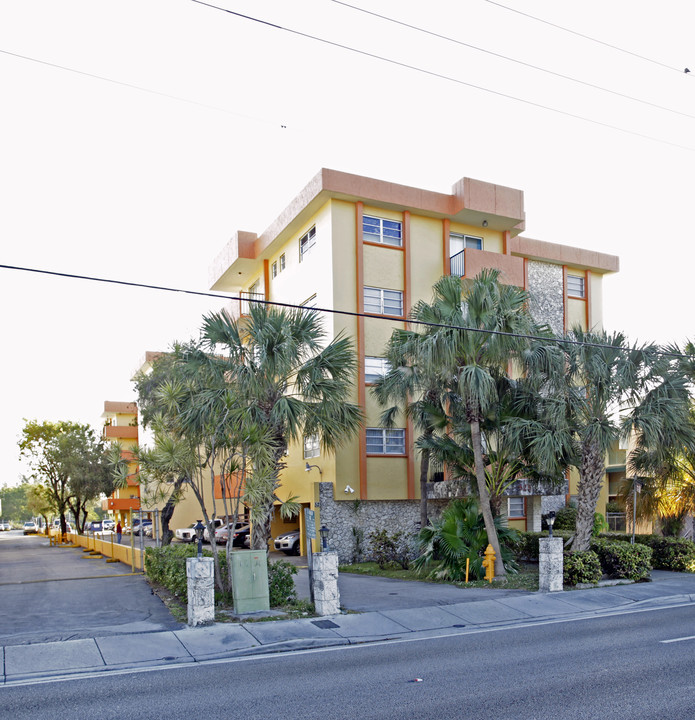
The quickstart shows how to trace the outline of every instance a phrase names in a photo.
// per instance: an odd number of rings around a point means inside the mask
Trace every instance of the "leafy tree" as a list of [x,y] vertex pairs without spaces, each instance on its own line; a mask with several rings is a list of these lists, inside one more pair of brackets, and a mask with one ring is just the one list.
[[3,486],[0,490],[0,499],[2,502],[2,518],[18,523],[29,520],[32,516],[27,504],[27,493],[31,485],[25,478],[19,486]]
[[113,478],[107,461],[105,444],[102,439],[96,437],[93,429],[85,425],[76,426],[70,437],[70,447],[66,447],[67,457],[65,462],[69,478],[69,493],[67,502],[75,520],[78,532],[82,533],[89,513],[89,507],[101,494],[110,495],[114,490]]
[[26,494],[27,502],[27,507],[33,516],[42,516],[44,523],[47,531],[50,525],[49,518],[54,511],[54,507],[50,493],[46,486],[39,484],[32,484],[28,486]]
[[66,513],[72,507],[76,522],[84,524],[86,517],[84,510],[87,502],[97,497],[102,492],[110,492],[110,486],[107,474],[102,464],[103,446],[95,439],[93,430],[89,426],[67,421],[40,423],[34,420],[26,422],[19,444],[20,455],[28,460],[31,471],[31,479],[44,485],[49,499],[60,518],[62,533],[67,532]]
[[628,465],[633,468],[648,457],[655,464],[672,455],[675,448],[691,447],[693,440],[693,428],[689,421],[689,397],[687,380],[671,356],[656,345],[630,346],[622,333],[586,332],[577,328],[554,343],[536,343],[524,356],[527,385],[531,390],[528,396],[535,405],[540,406],[546,422],[526,425],[525,431],[535,453],[551,465],[560,452],[572,457],[572,462],[579,472],[576,533],[572,550],[588,550],[598,500],[605,472],[605,456],[610,447],[620,439],[632,438],[635,447],[628,458]]

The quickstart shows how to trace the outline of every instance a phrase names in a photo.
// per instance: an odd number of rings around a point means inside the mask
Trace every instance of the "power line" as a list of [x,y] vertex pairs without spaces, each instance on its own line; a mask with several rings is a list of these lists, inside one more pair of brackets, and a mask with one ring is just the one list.
[[203,103],[179,96],[170,94],[85,71],[2,49],[0,49],[0,53],[13,57],[69,72],[79,75],[148,93],[162,97],[221,112],[241,118],[270,125],[280,126],[284,128],[285,126],[278,123],[239,113],[224,108]]
[[342,0],[331,0],[335,3],[351,9],[386,21],[398,25],[483,53],[575,83],[587,87],[638,103],[688,118],[695,119],[695,115],[684,112],[598,85],[542,67],[474,45],[446,35],[425,29],[421,27],[353,5]]
[[281,26],[277,24],[234,11],[200,0],[190,0],[196,3],[256,23],[357,54],[421,73],[422,74],[451,82],[533,107],[553,112],[560,115],[596,125],[637,137],[691,152],[695,152],[695,148],[628,129],[605,122],[559,109],[526,99],[472,83],[450,76],[350,46],[297,30]]
[[650,63],[684,74],[691,73],[687,68],[678,68],[623,48],[614,45],[563,26],[559,25],[509,6],[503,4],[494,0],[485,0],[485,1],[508,11],[513,12],[536,21],[590,41],[629,55]]
[[[631,348],[623,349],[610,345],[560,338],[508,332],[424,321],[411,318],[404,319],[369,313],[307,306],[298,304],[229,295],[164,286],[69,273],[19,266],[0,264],[0,269],[18,271],[64,278],[152,290],[185,294],[227,301],[231,300],[296,310],[307,311],[358,318],[382,320],[391,323],[400,322],[428,327],[458,330],[489,335],[495,335],[560,344],[599,348],[622,352],[630,352]],[[658,355],[694,361],[693,356],[664,350],[658,350]]]

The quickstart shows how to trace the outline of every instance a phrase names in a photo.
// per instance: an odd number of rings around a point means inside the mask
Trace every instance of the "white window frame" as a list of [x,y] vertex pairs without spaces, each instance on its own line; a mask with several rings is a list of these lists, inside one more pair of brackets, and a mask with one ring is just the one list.
[[[507,498],[507,517],[511,519],[526,518],[526,501],[525,497],[521,496],[517,496],[511,497],[511,496]],[[512,506],[514,500],[517,504],[520,500],[521,504],[522,513],[518,514],[517,512],[513,511]],[[516,511],[518,508],[518,503],[515,509]]]
[[271,275],[272,273],[272,278],[273,278],[277,277],[278,271],[278,265],[276,260],[272,264]]
[[571,297],[583,299],[586,297],[586,284],[584,276],[571,274],[567,274],[567,293],[568,297]]
[[403,237],[402,226],[402,222],[368,215],[363,215],[362,223],[363,235],[363,240],[393,247],[402,247]]
[[299,243],[300,263],[307,254],[316,244],[316,227],[314,226],[299,239]]
[[451,239],[462,240],[463,249],[483,249],[484,238],[460,233],[451,232],[449,236],[449,242],[451,248]]
[[406,451],[405,444],[405,429],[366,428],[366,453],[369,455],[391,455],[404,456]]
[[390,364],[386,358],[382,357],[366,356],[364,365],[365,379],[365,383],[372,383],[389,372],[390,368]]
[[312,435],[305,435],[303,440],[304,450],[304,459],[308,459],[320,456],[320,439],[318,434],[314,434]]
[[368,313],[401,317],[403,316],[403,292],[394,290],[365,286],[363,295],[364,301],[364,311]]
[[285,255],[283,252],[279,257],[279,272],[282,272],[286,267],[286,262]]

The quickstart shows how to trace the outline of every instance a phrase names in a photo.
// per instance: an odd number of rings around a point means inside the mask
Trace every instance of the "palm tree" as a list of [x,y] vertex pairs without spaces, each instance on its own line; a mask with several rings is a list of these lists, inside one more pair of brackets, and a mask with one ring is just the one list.
[[473,470],[486,532],[496,554],[495,574],[499,577],[506,575],[491,507],[486,475],[484,444],[481,426],[489,415],[494,412],[499,399],[498,380],[506,375],[511,363],[527,342],[524,335],[538,331],[526,309],[527,294],[518,287],[501,284],[497,270],[484,270],[472,281],[462,281],[457,277],[445,276],[434,285],[434,297],[432,303],[419,302],[414,309],[413,316],[430,326],[421,333],[413,333],[408,352],[424,369],[423,376],[435,376],[444,379],[437,404],[443,408],[456,407],[456,412],[470,429]]
[[358,406],[348,401],[353,391],[356,366],[355,354],[350,340],[341,335],[327,343],[321,321],[316,311],[278,309],[261,304],[253,304],[247,316],[237,321],[225,312],[205,316],[202,331],[202,353],[198,353],[197,361],[209,376],[217,378],[209,395],[209,403],[214,404],[224,397],[230,409],[230,417],[242,414],[245,422],[260,429],[266,436],[271,449],[267,463],[255,461],[253,443],[249,450],[256,485],[246,491],[255,494],[251,507],[255,515],[252,536],[252,548],[267,549],[272,514],[289,443],[306,435],[319,434],[324,451],[333,451],[356,434],[362,421],[362,414]]
[[613,443],[631,436],[635,448],[628,461],[650,451],[661,458],[669,448],[688,446],[692,441],[693,431],[688,419],[689,399],[686,379],[669,356],[656,345],[630,346],[622,333],[586,332],[578,328],[551,344],[536,343],[524,356],[527,383],[532,389],[533,402],[541,406],[546,420],[530,441],[535,453],[550,463],[559,448],[573,457],[572,461],[579,473],[576,535],[571,549],[580,551],[588,549],[598,500],[605,472],[605,455]]
[[[445,384],[434,367],[423,362],[417,357],[419,334],[410,330],[395,329],[388,343],[385,356],[388,363],[388,371],[376,380],[372,388],[373,393],[380,405],[385,406],[380,422],[386,427],[393,426],[398,413],[402,411],[411,418],[421,434],[419,439],[420,459],[420,525],[422,529],[428,525],[428,498],[427,485],[429,474],[431,449],[428,444],[445,414],[440,404],[441,391]],[[412,317],[417,320],[417,307]]]

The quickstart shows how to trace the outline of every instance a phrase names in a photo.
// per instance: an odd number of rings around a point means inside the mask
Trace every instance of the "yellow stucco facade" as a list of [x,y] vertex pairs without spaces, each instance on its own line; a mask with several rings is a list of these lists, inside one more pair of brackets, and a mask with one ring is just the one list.
[[[430,300],[434,283],[445,273],[472,279],[482,267],[499,268],[503,281],[519,285],[539,297],[546,293],[551,302],[554,326],[559,332],[578,323],[583,328],[600,327],[603,276],[618,270],[618,257],[523,237],[525,218],[523,191],[465,178],[455,184],[450,195],[330,170],[322,169],[262,234],[238,231],[214,261],[209,272],[211,289],[236,295],[251,292],[260,293],[264,299],[352,313],[370,313],[374,318],[323,313],[324,325],[330,338],[342,331],[355,340],[359,373],[352,399],[364,409],[366,422],[360,436],[328,458],[323,453],[306,459],[302,442],[291,446],[282,478],[281,496],[296,495],[309,507],[314,507],[314,483],[320,479],[333,482],[335,500],[415,500],[420,497],[413,429],[404,420],[398,452],[386,452],[386,440],[379,446],[379,409],[370,393],[365,364],[381,357],[394,327],[404,327],[409,311],[418,300]],[[244,310],[243,302],[233,299],[229,309],[236,317]],[[322,474],[305,471],[305,462],[320,466]],[[512,525],[524,525],[525,517],[511,520]]]

